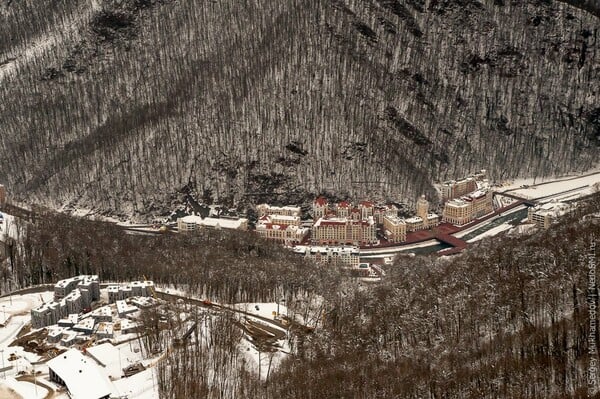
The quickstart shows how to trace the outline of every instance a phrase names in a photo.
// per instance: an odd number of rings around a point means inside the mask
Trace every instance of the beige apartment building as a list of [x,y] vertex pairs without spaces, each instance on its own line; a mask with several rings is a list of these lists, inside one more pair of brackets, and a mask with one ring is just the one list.
[[569,207],[567,204],[559,202],[552,202],[534,207],[528,208],[528,222],[536,224],[539,227],[546,229],[550,228],[553,223],[556,222],[557,218],[565,214],[569,211]]
[[477,218],[485,215],[493,211],[492,194],[490,191],[478,190],[459,198],[455,198],[445,203],[443,214],[443,221],[457,225],[463,225],[472,221]]
[[377,243],[375,228],[375,223],[372,215],[369,219],[357,221],[346,218],[321,218],[313,225],[312,232],[312,243],[316,245],[368,245]]
[[259,223],[256,227],[256,233],[266,239],[277,241],[286,245],[292,245],[301,243],[306,237],[310,231],[310,229],[294,225],[287,225],[272,223]]
[[383,225],[384,233],[386,237],[389,242],[396,243],[406,241],[406,237],[407,227],[405,220],[396,216],[390,216],[386,215],[383,219]]
[[391,204],[385,204],[387,205],[380,206],[376,206],[374,210],[374,217],[376,221],[377,224],[384,224],[384,217],[387,216],[394,217],[398,215],[398,209],[395,205]]
[[277,215],[286,216],[301,217],[301,208],[296,206],[285,206],[281,207],[277,206],[272,206],[268,204],[264,203],[259,205],[256,207],[257,211],[259,217],[270,215]]
[[445,201],[459,197],[476,190],[477,188],[476,180],[472,177],[468,177],[457,181],[452,180],[442,183],[441,187],[442,201]]
[[451,199],[458,198],[474,191],[478,189],[477,182],[485,181],[487,172],[484,168],[478,172],[472,174],[464,178],[457,181],[455,180],[450,180],[441,184],[440,189],[442,196],[442,202],[445,202]]
[[329,211],[329,205],[327,199],[324,197],[317,197],[313,203],[312,209],[313,213],[313,220],[317,220],[326,216]]

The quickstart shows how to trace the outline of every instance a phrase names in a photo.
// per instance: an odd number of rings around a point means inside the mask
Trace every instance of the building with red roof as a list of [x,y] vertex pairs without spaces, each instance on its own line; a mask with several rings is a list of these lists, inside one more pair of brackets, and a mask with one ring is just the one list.
[[321,196],[317,198],[316,198],[314,202],[313,203],[313,218],[316,220],[325,216],[329,211],[328,201],[325,197]]
[[312,231],[311,240],[314,245],[372,245],[378,242],[376,236],[374,218],[370,217],[364,220],[354,220],[346,218],[338,218],[320,218],[313,226]]

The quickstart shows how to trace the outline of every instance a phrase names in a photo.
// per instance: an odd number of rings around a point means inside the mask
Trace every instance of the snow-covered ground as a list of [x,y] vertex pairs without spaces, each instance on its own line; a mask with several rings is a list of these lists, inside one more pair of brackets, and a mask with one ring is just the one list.
[[271,373],[278,368],[281,363],[289,354],[289,347],[286,340],[281,340],[277,342],[282,345],[280,350],[273,352],[260,352],[247,340],[242,340],[240,344],[239,349],[243,354],[251,369],[255,370],[261,380],[266,380]]
[[4,320],[8,320],[8,324],[4,327],[0,327],[0,350],[10,343],[16,336],[23,326],[30,321],[30,310],[53,298],[53,292],[41,292],[43,293],[29,294],[0,298],[0,319]]
[[[49,393],[47,389],[40,385],[35,385],[32,383],[24,381],[18,381],[12,377],[8,377],[4,380],[0,380],[0,394],[4,393],[10,396],[6,397],[3,395],[0,397],[8,399],[12,398],[35,399],[43,399]],[[10,390],[14,393],[12,397]],[[3,386],[5,389],[3,392]]]
[[386,257],[393,256],[392,253],[407,251],[411,249],[426,247],[430,246],[439,245],[440,243],[438,240],[433,239],[413,244],[393,247],[386,247],[371,249],[360,249],[360,257],[381,258]]
[[[13,295],[12,297],[0,298],[0,319],[8,321],[6,327],[0,327],[0,393],[0,399],[30,399],[46,397],[49,393],[42,385],[51,387],[55,385],[48,381],[49,375],[48,365],[39,362],[44,360],[36,354],[25,351],[21,346],[9,346],[16,338],[19,332],[30,320],[30,310],[53,298],[53,291],[47,291],[39,293],[20,295]],[[128,399],[153,399],[158,398],[158,386],[152,381],[157,379],[152,377],[153,367],[133,376],[116,380],[114,384],[114,395],[128,395]],[[118,370],[139,362],[148,367],[156,364],[156,358],[144,359],[138,340],[118,344],[114,349],[115,356],[106,360],[106,367],[99,367],[103,372],[116,378],[122,374]],[[37,386],[37,397],[35,393],[36,386],[30,382],[16,380],[16,378],[26,378],[31,380],[35,370],[37,380],[42,384]],[[64,393],[55,393],[52,397],[56,399],[67,399],[68,395]]]
[[127,396],[128,399],[155,399],[159,398],[159,391],[154,368],[150,368],[130,377],[121,379],[114,382],[115,387],[119,394],[123,396]]
[[[281,348],[273,352],[259,352],[255,346],[248,340],[243,340],[240,344],[239,350],[243,353],[251,369],[255,370],[260,379],[266,380],[269,374],[278,367],[281,362],[289,353],[289,346],[287,340],[283,339],[277,341],[277,345]],[[278,310],[280,315],[287,315],[288,311],[285,305],[273,303],[239,303],[231,306],[232,308],[244,311],[262,317],[269,319],[274,319]],[[269,327],[277,329],[285,333],[286,330],[270,323]],[[262,320],[254,318],[250,316],[243,316],[251,321],[262,322]]]
[[537,226],[534,224],[521,224],[523,225],[514,226],[514,228],[509,231],[508,235],[512,236],[516,236],[525,234],[529,234],[536,230]]
[[545,181],[541,181],[537,179],[534,184],[534,179],[523,179],[517,180],[497,190],[501,193],[512,189],[511,193],[523,197],[533,199],[550,196],[554,196],[541,202],[549,201],[553,199],[561,200],[562,199],[572,199],[581,196],[588,195],[594,192],[595,188],[600,186],[600,172],[592,172],[582,176],[574,176],[555,179],[549,179]]
[[466,241],[468,243],[470,243],[475,242],[487,237],[491,237],[497,235],[502,232],[509,230],[514,227],[514,226],[508,223],[503,223],[481,234]]
[[232,308],[244,311],[269,319],[273,319],[278,312],[282,315],[287,315],[287,307],[280,303],[279,306],[275,303],[239,303],[231,306]]

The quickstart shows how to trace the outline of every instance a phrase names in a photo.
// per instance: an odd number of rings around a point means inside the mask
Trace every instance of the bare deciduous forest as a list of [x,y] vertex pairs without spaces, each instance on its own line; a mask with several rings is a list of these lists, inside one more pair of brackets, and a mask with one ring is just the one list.
[[264,2],[246,1],[102,0],[27,0],[0,2],[0,178],[16,198],[57,206],[67,205],[93,208],[119,215],[144,215],[163,212],[179,201],[177,193],[184,189],[229,205],[263,201],[301,203],[314,194],[325,191],[352,196],[413,198],[423,192],[435,197],[431,182],[484,167],[498,180],[519,175],[537,176],[588,169],[598,158],[600,63],[597,8],[591,1],[509,0],[292,0]]
[[[98,273],[103,280],[129,280],[143,274],[157,282],[174,284],[222,303],[275,301],[282,294],[291,312],[300,312],[313,298],[322,298],[323,310],[322,322],[312,334],[291,336],[294,352],[264,381],[259,382],[234,349],[241,338],[234,321],[226,315],[210,319],[212,328],[193,344],[169,352],[167,361],[161,364],[158,380],[165,398],[207,397],[264,398],[543,398],[586,397],[589,339],[599,342],[598,334],[590,337],[589,297],[598,298],[597,284],[590,285],[588,270],[592,260],[597,274],[599,253],[590,250],[592,242],[598,241],[598,223],[582,216],[600,211],[600,198],[598,193],[587,204],[568,214],[560,225],[525,236],[501,236],[483,240],[459,256],[447,258],[401,256],[387,269],[387,276],[380,284],[368,284],[346,277],[337,269],[309,264],[280,247],[249,233],[206,231],[194,235],[138,236],[127,234],[113,224],[89,221],[51,213],[35,215],[35,222],[19,224],[24,240],[11,246],[8,265],[2,276],[3,289],[52,281],[80,273]],[[161,339],[158,329],[155,338],[150,333],[145,339]]]

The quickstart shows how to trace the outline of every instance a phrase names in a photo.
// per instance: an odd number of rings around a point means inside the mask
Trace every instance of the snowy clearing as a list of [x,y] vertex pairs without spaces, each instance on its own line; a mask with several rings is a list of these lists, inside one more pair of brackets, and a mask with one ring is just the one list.
[[[504,192],[510,190],[512,194],[531,199],[535,199],[550,196],[556,197],[546,199],[549,201],[552,199],[570,199],[581,196],[588,195],[593,193],[596,185],[600,185],[600,172],[595,172],[590,174],[579,177],[568,177],[557,180],[551,180],[547,182],[540,183],[539,181],[533,184],[533,179],[527,179],[519,184],[515,183],[507,187],[503,187],[500,191]],[[559,194],[564,192],[564,196]]]
[[[8,396],[7,399],[12,397],[16,398],[31,399],[41,399],[45,398],[48,393],[47,389],[39,385],[34,385],[33,383],[22,381],[18,381],[11,377],[9,377],[4,380],[0,382],[5,388],[8,388],[8,392],[13,391],[13,396]],[[4,391],[0,388],[0,394]]]

